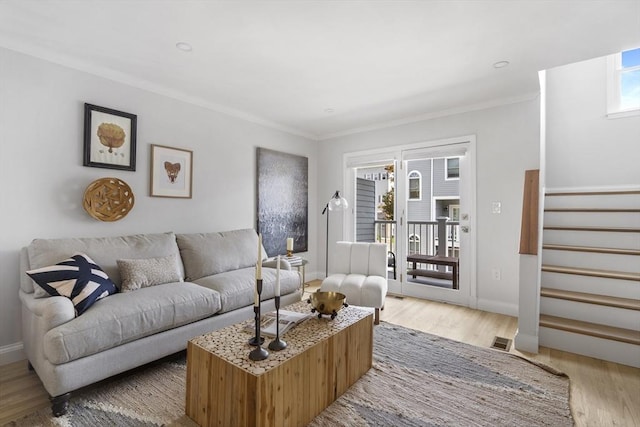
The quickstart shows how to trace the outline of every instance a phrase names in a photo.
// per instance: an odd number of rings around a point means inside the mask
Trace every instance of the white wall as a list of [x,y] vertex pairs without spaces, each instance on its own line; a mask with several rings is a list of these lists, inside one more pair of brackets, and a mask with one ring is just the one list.
[[[337,189],[343,190],[343,154],[352,152],[447,138],[463,135],[475,134],[477,138],[477,273],[477,286],[478,308],[517,316],[518,294],[518,255],[523,186],[525,170],[539,168],[539,110],[538,99],[528,101],[413,123],[400,126],[323,141],[319,149],[318,166],[319,171],[318,194],[322,206]],[[329,242],[343,238],[338,215],[332,214]],[[325,224],[322,218],[318,223],[319,248],[319,263],[324,264]],[[491,201],[502,201],[502,215],[491,214]],[[502,272],[501,280],[497,281],[491,278],[491,268],[499,268]]]
[[630,186],[640,184],[640,115],[614,119],[607,119],[607,68],[606,57],[594,59],[547,70],[547,121],[546,184],[547,188]]
[[[0,48],[0,182],[1,217],[0,248],[0,361],[3,348],[19,346],[21,340],[20,317],[18,256],[20,247],[28,245],[32,239],[79,236],[104,236],[151,232],[205,232],[254,227],[256,223],[256,147],[260,146],[309,157],[309,242],[316,242],[318,212],[316,187],[317,165],[316,159],[317,143],[212,111]],[[131,172],[82,167],[84,101],[138,115],[137,150],[137,171]],[[150,147],[151,143],[191,149],[194,153],[193,198],[189,200],[148,197]],[[120,177],[131,186],[136,198],[134,207],[127,217],[114,223],[103,223],[93,219],[83,210],[81,201],[86,186],[95,179],[108,176]],[[309,257],[311,270],[316,270],[315,252],[311,246]]]

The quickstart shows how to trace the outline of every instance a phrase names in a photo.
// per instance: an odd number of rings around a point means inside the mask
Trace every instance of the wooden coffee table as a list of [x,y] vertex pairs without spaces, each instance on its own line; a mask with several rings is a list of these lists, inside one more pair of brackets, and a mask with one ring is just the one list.
[[[373,333],[373,309],[350,306],[342,309],[335,319],[313,317],[289,331],[282,337],[288,344],[284,350],[278,352],[270,351],[269,357],[262,361],[252,361],[247,357],[252,348],[246,343],[253,334],[245,330],[246,324],[253,324],[253,320],[242,322],[193,339],[187,345],[187,362],[186,414],[200,426],[302,426],[307,424],[341,395],[372,367]],[[305,302],[299,302],[283,308],[291,311],[310,312],[310,305]],[[265,349],[272,338],[266,337]]]

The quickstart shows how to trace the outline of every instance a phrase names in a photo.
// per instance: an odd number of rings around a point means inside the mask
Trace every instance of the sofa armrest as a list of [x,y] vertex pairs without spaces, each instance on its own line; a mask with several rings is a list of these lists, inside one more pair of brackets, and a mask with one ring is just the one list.
[[[278,259],[274,258],[273,259],[269,259],[265,261],[263,261],[263,267],[272,268],[277,268],[277,260]],[[280,268],[283,270],[290,270],[292,269],[290,263],[286,260],[281,258],[280,261]]]
[[55,296],[43,298],[34,298],[32,293],[26,293],[21,290],[19,293],[20,299],[25,309],[40,319],[40,321],[46,332],[75,318],[75,310],[72,301],[68,298],[60,296]]

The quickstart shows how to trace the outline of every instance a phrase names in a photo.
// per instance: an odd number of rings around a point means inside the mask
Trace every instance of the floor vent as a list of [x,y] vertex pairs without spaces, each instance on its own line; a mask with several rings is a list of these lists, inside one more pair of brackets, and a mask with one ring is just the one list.
[[512,340],[507,338],[495,336],[493,342],[491,345],[491,348],[509,352],[511,344]]

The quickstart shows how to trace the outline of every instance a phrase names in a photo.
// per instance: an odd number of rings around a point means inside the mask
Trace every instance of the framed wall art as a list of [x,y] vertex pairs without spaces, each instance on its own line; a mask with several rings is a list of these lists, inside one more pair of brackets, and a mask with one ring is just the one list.
[[286,253],[286,241],[290,236],[294,241],[293,252],[304,252],[308,250],[308,158],[258,147],[257,152],[257,209],[258,230],[263,236],[263,244],[268,255],[273,256]]
[[151,144],[151,172],[150,195],[156,197],[187,198],[192,198],[192,174],[193,152],[189,150]]
[[85,103],[84,108],[84,143],[83,162],[84,166],[132,171],[136,171],[136,137],[137,115]]

